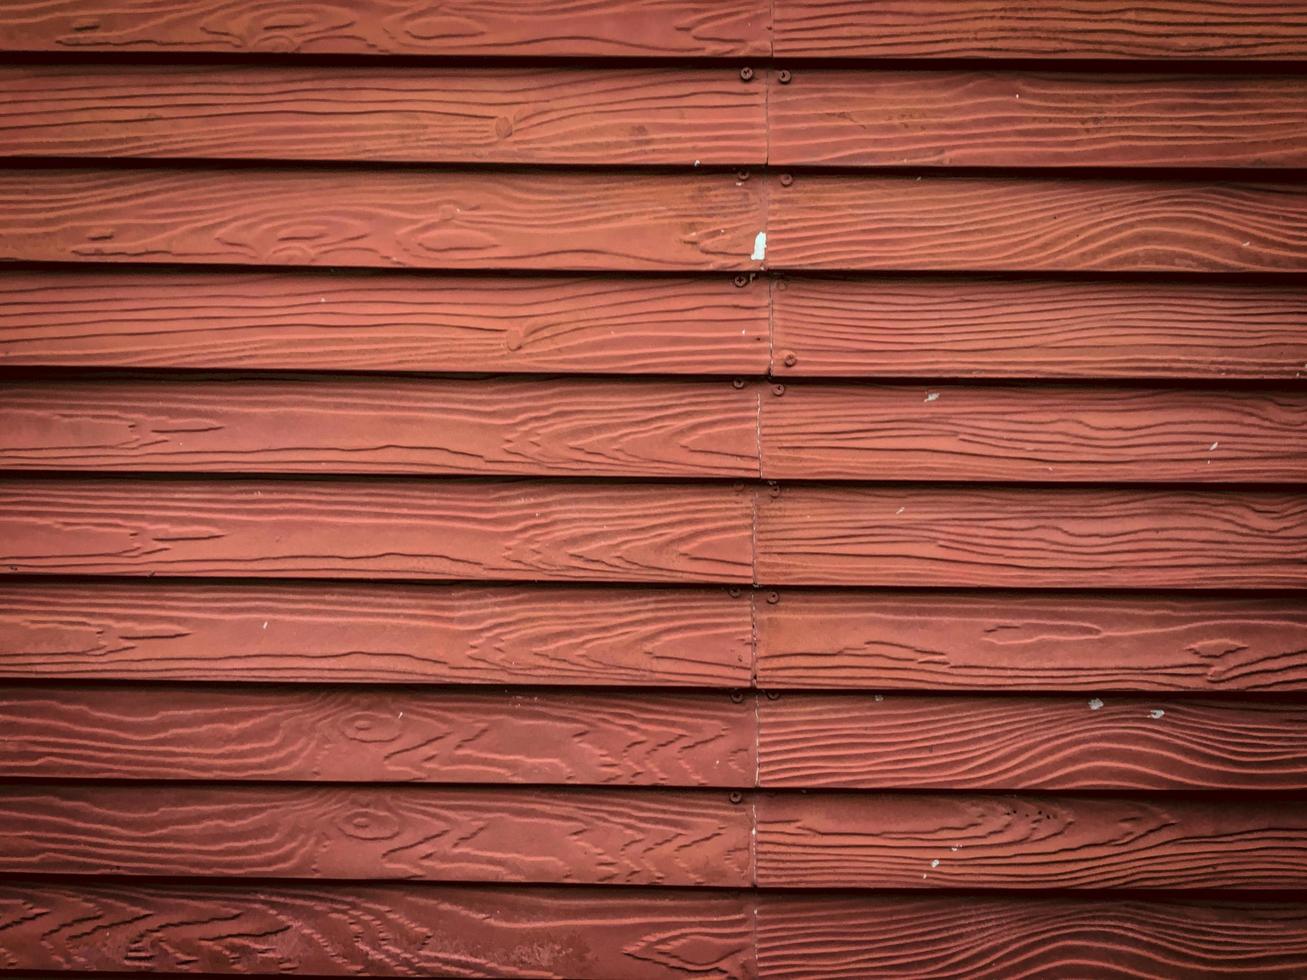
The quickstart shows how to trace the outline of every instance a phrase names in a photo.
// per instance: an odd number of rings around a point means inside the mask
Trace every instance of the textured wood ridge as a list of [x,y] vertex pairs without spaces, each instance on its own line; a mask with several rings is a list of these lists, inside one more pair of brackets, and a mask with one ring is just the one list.
[[1000,280],[958,277],[929,279],[788,277],[772,288],[774,371],[779,374],[822,376],[948,376],[1106,378],[1298,378],[1307,374],[1307,291],[1301,287],[1263,284],[1175,282]]
[[362,161],[614,164],[761,164],[767,160],[763,85],[744,83],[733,68],[698,69],[416,68],[412,67],[294,68],[194,65],[140,66],[71,64],[0,67],[0,155]]
[[1307,13],[1299,3],[1264,0],[1251,4],[1225,0],[1157,0],[1145,6],[1126,6],[1101,0],[1044,0],[1037,4],[1014,4],[993,0],[892,0],[867,4],[861,0],[778,0],[774,8],[774,50],[777,55],[798,57],[1183,59],[1190,58],[1249,59],[1298,59],[1307,57]]
[[84,970],[297,975],[558,977],[579,980],[698,978],[725,980],[752,975],[752,902],[740,892],[666,889],[525,888],[353,885],[346,887],[292,885],[224,887],[205,883],[184,886],[25,884],[0,885],[0,960],[8,969]]
[[113,268],[93,271],[0,271],[0,365],[280,369],[695,374],[764,373],[768,362],[768,298],[761,285],[737,289],[728,277],[635,279],[475,276],[454,277],[404,273],[288,273],[158,272]]
[[750,819],[747,807],[731,803],[724,791],[538,789],[429,787],[265,787],[249,785],[173,785],[148,792],[131,785],[65,784],[0,788],[0,827],[8,843],[0,850],[0,869],[7,873],[166,875],[690,885],[746,885],[750,874]]
[[749,684],[752,640],[749,600],[730,597],[725,590],[674,590],[498,586],[494,587],[261,583],[237,584],[172,581],[8,581],[0,581],[0,675],[15,678],[332,682],[441,684],[621,685],[683,687],[724,687]]
[[69,169],[0,170],[0,261],[153,262],[483,269],[702,271],[757,268],[751,257],[757,232],[763,229],[761,181],[745,182],[726,174],[620,174],[608,172],[240,169]]
[[775,603],[757,603],[758,678],[763,687],[1049,691],[1307,691],[1307,605],[1301,597],[1265,598],[1188,595],[1053,595],[1002,593],[784,591]]
[[0,390],[0,451],[7,467],[17,469],[252,472],[415,473],[648,476],[758,476],[758,389],[737,389],[729,383],[485,379],[451,380],[255,377],[197,380],[192,376],[162,375],[140,379],[66,380],[9,384]]
[[1307,81],[1298,76],[1259,76],[1088,74],[1015,71],[840,71],[798,70],[790,83],[772,87],[768,106],[769,162],[779,165],[936,166],[1297,167],[1307,164]]

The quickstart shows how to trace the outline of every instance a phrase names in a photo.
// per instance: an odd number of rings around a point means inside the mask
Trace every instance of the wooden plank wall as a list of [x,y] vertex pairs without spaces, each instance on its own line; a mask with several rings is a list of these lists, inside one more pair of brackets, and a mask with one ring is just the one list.
[[0,13],[0,637],[0,973],[574,977],[1304,977],[1307,969],[1307,39],[1301,4],[1196,0],[1014,4],[982,0],[478,0],[243,3],[232,0],[10,0]]

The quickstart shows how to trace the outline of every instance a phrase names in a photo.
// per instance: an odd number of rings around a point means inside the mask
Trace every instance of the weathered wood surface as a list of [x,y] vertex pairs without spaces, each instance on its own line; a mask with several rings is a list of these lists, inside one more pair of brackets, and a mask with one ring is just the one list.
[[755,269],[761,263],[750,258],[758,232],[764,229],[762,180],[741,181],[733,174],[563,171],[429,171],[389,169],[202,168],[186,169],[45,168],[0,170],[0,260],[136,263],[149,262],[394,268],[693,271]]
[[737,704],[726,693],[556,692],[526,689],[489,691],[331,688],[316,687],[19,685],[0,689],[0,777],[476,783],[749,787],[755,782],[755,713],[752,699]]
[[221,885],[199,882],[182,886],[25,882],[0,886],[0,959],[11,969],[136,971],[187,973],[359,976],[474,976],[652,980],[689,977],[725,980],[752,975],[752,900],[740,892],[673,889],[356,885]]
[[997,280],[974,278],[840,278],[788,277],[772,286],[774,373],[800,376],[1057,377],[1076,378],[1223,378],[1292,379],[1307,376],[1307,291],[1300,286],[1231,282]]
[[787,486],[778,493],[760,493],[754,536],[756,578],[762,584],[1110,588],[1291,588],[1307,586],[1307,496],[1287,491],[1110,489],[999,487],[855,487]]
[[[1249,482],[1302,484],[1307,481],[1307,392],[1295,387],[1271,390],[1042,385],[980,386],[946,383],[901,385],[791,384],[780,397],[763,395],[760,437],[764,476],[776,479],[981,481],[1178,482]],[[35,412],[48,412],[53,405],[38,395]],[[76,394],[63,412],[77,413]],[[0,419],[10,400],[0,394]],[[115,403],[111,396],[99,400],[110,411]],[[98,455],[96,463],[114,465]],[[26,454],[15,454],[20,466]]]
[[770,6],[763,0],[716,0],[708,5],[692,0],[443,0],[438,8],[416,7],[404,0],[353,0],[347,5],[300,0],[257,6],[238,0],[17,0],[6,5],[0,23],[4,50],[59,51],[157,51],[582,57],[607,56],[643,57],[758,56],[770,53]]
[[442,163],[583,164],[763,164],[767,154],[764,81],[744,82],[734,67],[706,68],[579,69],[546,67],[304,66],[280,68],[179,63],[167,65],[90,64],[78,62],[0,67],[0,156],[127,157]]
[[770,688],[936,689],[940,690],[1077,691],[1097,694],[1103,691],[1307,691],[1307,604],[1298,596],[1278,598],[1161,594],[1052,595],[1001,593],[786,591],[777,594],[777,603],[756,602],[759,686]]
[[771,187],[766,262],[773,269],[884,270],[1171,272],[1307,272],[1307,191],[1298,183],[1248,183],[1122,178],[842,176],[805,174],[795,177],[790,187]]
[[761,785],[769,788],[1095,790],[1307,790],[1307,706],[1281,700],[1203,699],[1112,694],[1028,696],[838,695],[784,693],[778,700],[759,699],[758,774]]
[[83,574],[467,579],[750,582],[752,573],[751,494],[727,485],[625,484],[415,479],[283,480],[0,480],[0,568],[8,572]]
[[1307,164],[1307,80],[1303,76],[1063,73],[1025,71],[799,70],[788,84],[773,84],[768,94],[769,162],[775,165],[1043,167],[1082,166],[1199,168],[1204,167],[1301,167]]
[[750,810],[720,790],[673,790],[414,787],[342,787],[174,784],[147,789],[131,784],[14,785],[0,789],[0,868],[4,873],[362,879],[746,886],[750,882]]
[[769,300],[763,283],[737,288],[729,277],[658,278],[455,276],[403,273],[256,273],[151,271],[111,267],[93,270],[0,270],[0,365],[217,368],[318,370],[485,371],[652,374],[760,374],[766,372]]
[[978,888],[1035,889],[1159,888],[1298,889],[1307,870],[1307,810],[1300,801],[1152,796],[1147,798],[946,794],[761,793],[753,800],[757,821],[757,884],[768,887],[887,889]]
[[[338,377],[210,377],[159,374],[135,377],[65,378],[11,382],[0,389],[0,455],[9,469],[257,473],[448,474],[670,477],[755,477],[759,474],[758,407],[760,385],[737,389],[729,382],[485,378],[460,380]],[[1228,432],[1250,445],[1262,433]]]
[[705,687],[748,686],[753,644],[749,598],[729,596],[725,589],[621,589],[609,587],[493,586],[314,583],[211,583],[188,581],[84,581],[0,580],[0,677],[31,679],[341,682],[362,683]]
[[1037,4],[1016,5],[998,0],[894,0],[870,3],[859,0],[778,0],[774,7],[774,51],[777,56],[829,58],[848,57],[905,58],[1260,59],[1295,59],[1307,57],[1307,13],[1299,2],[1267,0],[1252,4],[1228,0],[1158,0],[1145,6],[1125,6],[1106,0],[1044,0]]
[[760,976],[812,980],[859,980],[866,977],[952,978],[961,976],[997,980],[1076,976],[1130,980],[1192,976],[1297,979],[1307,972],[1307,907],[1301,901],[1111,897],[970,895],[966,897],[921,895],[807,896],[763,894],[757,913],[758,965]]

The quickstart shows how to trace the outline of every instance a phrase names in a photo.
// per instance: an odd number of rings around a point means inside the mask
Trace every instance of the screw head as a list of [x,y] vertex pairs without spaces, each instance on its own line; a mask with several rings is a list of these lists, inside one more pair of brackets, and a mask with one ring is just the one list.
[[781,175],[779,179],[781,185],[787,187],[791,186],[793,183],[793,176],[787,173]]
[[731,383],[733,388],[737,389],[743,389],[745,386],[745,380],[738,378],[733,379]]
[[730,694],[731,701],[738,704],[743,702],[745,697],[744,693],[738,690],[734,690]]
[[766,602],[769,604],[778,604],[780,600],[779,592],[771,591],[766,595]]
[[777,74],[778,81],[782,84],[789,84],[792,79],[792,74],[790,70],[786,69],[781,69]]
[[740,274],[735,276],[733,281],[735,286],[738,288],[743,288],[748,285],[749,281],[748,275]]
[[736,171],[736,179],[742,182],[748,180],[750,176],[750,172],[747,170],[741,169]]
[[750,81],[754,76],[754,72],[752,68],[748,66],[741,68],[739,74],[741,79],[746,82]]
[[767,699],[773,701],[778,700],[781,696],[780,692],[774,691],[767,691],[766,694]]
[[733,804],[740,804],[743,800],[743,794],[738,791],[732,791],[729,796],[730,802]]
[[742,594],[740,588],[733,587],[728,590],[728,595],[733,598],[738,598]]
[[797,362],[797,356],[792,352],[788,352],[784,355],[783,362],[786,367],[793,367]]
[[772,386],[772,392],[775,396],[779,397],[783,395],[785,391],[785,386],[782,384],[776,384]]

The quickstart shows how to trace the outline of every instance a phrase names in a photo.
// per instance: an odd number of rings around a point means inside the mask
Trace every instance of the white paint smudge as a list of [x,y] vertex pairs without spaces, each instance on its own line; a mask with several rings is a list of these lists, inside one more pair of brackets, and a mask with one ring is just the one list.
[[1104,702],[1098,698],[1092,698],[1088,703],[1090,710],[1096,711],[1100,709],[1104,706]]
[[1219,442],[1214,442],[1209,446],[1209,451],[1214,451],[1219,447]]
[[1149,713],[1149,717],[1155,720],[1163,718],[1165,713],[1163,709],[1152,709]]
[[933,859],[931,862],[931,868],[937,868],[940,864],[940,859]]
[[765,231],[761,231],[756,234],[753,251],[751,258],[754,261],[761,261],[765,260],[767,236]]
[[939,399],[941,393],[935,392],[928,392],[925,397],[924,401],[928,403],[933,402]]

